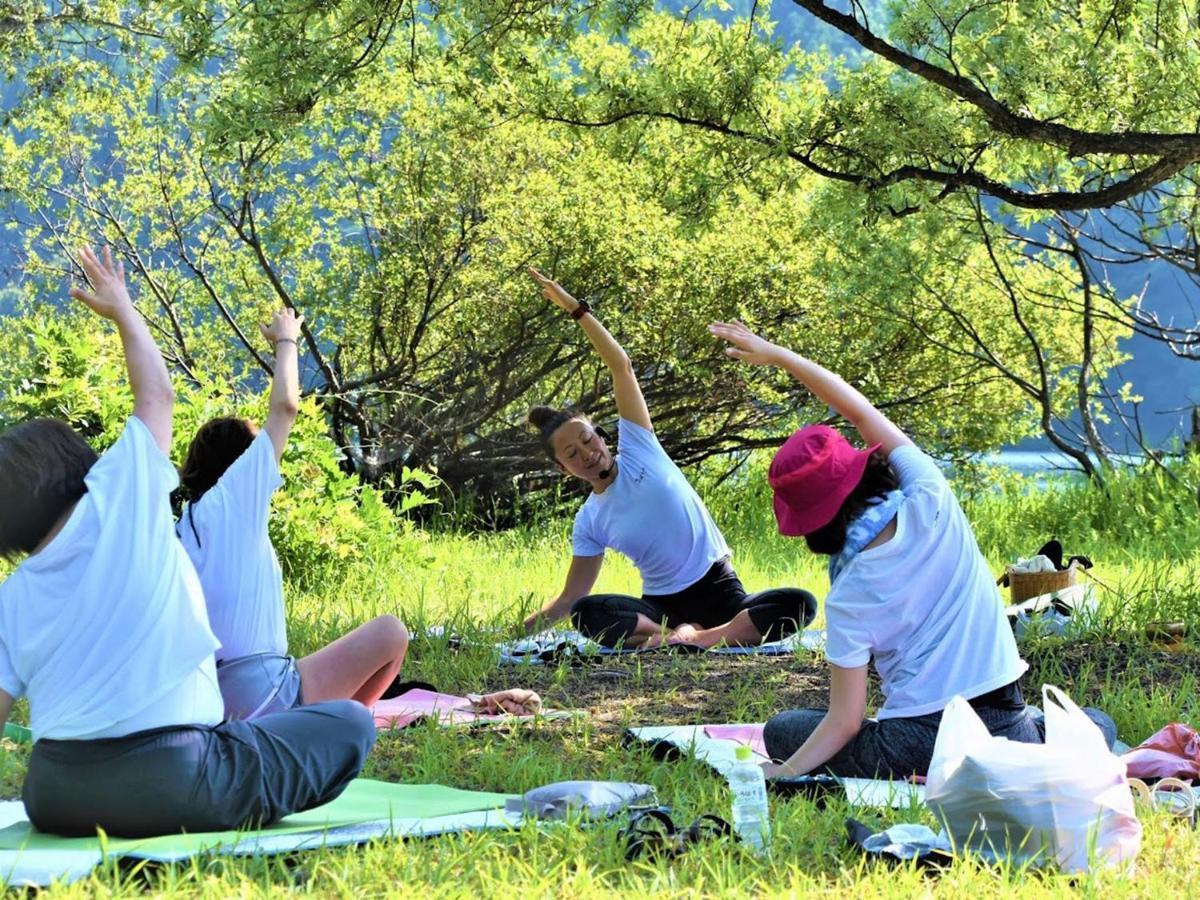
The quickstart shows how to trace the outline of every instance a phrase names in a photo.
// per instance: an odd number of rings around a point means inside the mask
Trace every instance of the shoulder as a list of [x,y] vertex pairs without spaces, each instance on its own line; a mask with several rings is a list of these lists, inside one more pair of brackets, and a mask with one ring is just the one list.
[[921,485],[936,486],[943,486],[947,485],[945,476],[935,461],[913,444],[905,444],[892,451],[887,459],[895,471],[902,488],[907,494]]
[[625,418],[618,418],[618,447],[624,449],[628,447],[652,447],[661,449],[661,445],[654,431]]
[[92,467],[85,479],[90,489],[101,483],[115,471],[130,468],[154,471],[157,476],[177,483],[177,472],[167,457],[158,446],[147,426],[137,416],[130,416],[117,440],[100,457]]

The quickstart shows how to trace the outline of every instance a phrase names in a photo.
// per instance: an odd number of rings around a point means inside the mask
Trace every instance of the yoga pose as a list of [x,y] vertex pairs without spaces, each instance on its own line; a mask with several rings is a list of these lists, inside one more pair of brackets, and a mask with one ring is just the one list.
[[[659,444],[635,373],[624,350],[582,303],[573,299],[560,285],[531,269],[546,298],[575,318],[611,373],[620,422],[616,456],[611,453],[602,434],[580,413],[543,407],[532,409],[528,421],[538,429],[544,450],[564,472],[587,482],[593,490],[576,516],[573,531],[573,557],[562,593],[525,621],[530,631],[569,615],[583,634],[607,646],[652,647],[663,641],[701,646],[754,644],[781,638],[815,617],[816,599],[805,590],[785,588],[747,594],[730,562],[730,551],[699,496]],[[597,580],[608,546],[632,559],[642,577],[643,596],[587,595]]]
[[261,430],[244,418],[217,418],[202,425],[192,441],[179,477],[189,499],[176,530],[200,577],[212,627],[221,645],[216,655],[217,673],[227,719],[247,719],[323,700],[350,698],[370,706],[385,694],[401,668],[408,643],[408,632],[396,616],[380,615],[299,661],[288,655],[282,574],[268,531],[271,498],[281,483],[279,465],[298,411],[298,340],[303,317],[285,308],[260,330],[275,350],[275,367],[267,418]]
[[329,702],[249,722],[224,723],[213,654],[218,642],[211,630],[195,570],[175,536],[169,498],[178,477],[167,456],[171,444],[174,394],[162,356],[125,290],[123,266],[84,249],[79,258],[93,289],[72,288],[71,295],[116,324],[124,351],[135,407],[120,437],[101,458],[65,423],[47,418],[21,424],[0,435],[0,556],[21,562],[0,587],[0,724],[9,714],[15,697],[28,696],[34,741],[22,796],[30,819],[39,830],[70,836],[94,836],[98,827],[115,836],[136,837],[185,831],[225,830],[263,824],[331,800],[358,774],[375,740],[375,725],[366,707],[351,701]]
[[[855,450],[835,429],[819,424],[799,430],[777,451],[769,471],[778,528],[783,535],[804,536],[811,551],[830,556],[831,589],[826,599],[827,657],[832,666],[829,709],[787,711],[768,720],[763,740],[774,763],[765,764],[770,776],[804,774],[817,770],[857,777],[925,775],[944,707],[956,694],[967,698],[992,734],[1035,744],[1044,736],[1026,706],[1018,682],[1025,670],[988,569],[962,510],[938,467],[857,390],[821,366],[761,338],[737,322],[711,324],[710,331],[731,344],[726,353],[747,363],[783,368],[857,429],[869,447]],[[886,699],[875,720],[865,720],[868,664],[873,658]],[[1110,718],[1089,710],[1111,745],[1116,733]]]

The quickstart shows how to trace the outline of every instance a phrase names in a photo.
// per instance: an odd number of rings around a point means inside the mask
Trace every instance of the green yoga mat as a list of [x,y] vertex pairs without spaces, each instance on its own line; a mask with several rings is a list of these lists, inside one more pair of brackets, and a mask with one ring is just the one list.
[[233,831],[172,835],[141,839],[111,838],[102,843],[99,837],[64,838],[35,831],[27,820],[0,830],[0,850],[104,851],[111,855],[177,856],[198,854],[220,845],[231,845],[258,835],[265,837],[290,834],[317,833],[328,829],[379,821],[426,818],[502,808],[511,795],[466,791],[434,784],[420,785],[397,784],[356,778],[337,799],[323,806],[287,817],[278,824],[256,831]]
[[32,732],[28,727],[19,725],[11,722],[7,722],[4,727],[3,736],[17,743],[32,743]]

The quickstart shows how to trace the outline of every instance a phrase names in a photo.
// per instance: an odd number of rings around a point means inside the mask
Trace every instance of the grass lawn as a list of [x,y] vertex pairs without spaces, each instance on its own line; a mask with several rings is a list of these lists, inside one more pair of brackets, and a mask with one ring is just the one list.
[[[964,860],[934,878],[913,869],[867,865],[845,842],[844,821],[851,812],[836,800],[821,811],[804,798],[772,801],[773,853],[763,861],[724,841],[699,846],[674,861],[625,862],[617,835],[622,820],[584,828],[575,824],[371,845],[270,860],[200,859],[184,866],[153,867],[111,864],[76,885],[54,889],[56,894],[168,894],[252,896],[298,891],[319,895],[556,896],[607,894],[818,894],[842,897],[1095,895],[1112,896],[1190,896],[1200,876],[1200,836],[1188,827],[1148,813],[1143,848],[1133,878],[1107,872],[1076,881],[1055,874],[988,868]],[[784,708],[826,703],[826,665],[815,655],[768,659],[677,656],[648,656],[533,668],[499,668],[486,650],[452,650],[441,641],[415,640],[405,672],[456,694],[521,685],[536,688],[551,707],[586,709],[586,718],[483,731],[445,729],[423,724],[382,735],[364,774],[374,778],[515,793],[564,779],[617,779],[650,783],[684,824],[705,811],[729,816],[729,799],[723,782],[703,764],[658,761],[646,750],[622,745],[622,732],[628,725],[761,720]],[[429,624],[450,624],[461,632],[513,627],[520,613],[558,590],[566,565],[566,525],[559,522],[542,531],[468,537],[409,533],[394,546],[370,549],[333,579],[290,587],[291,640],[296,654],[306,653],[364,617],[397,611],[415,631]],[[1195,721],[1200,653],[1163,653],[1144,638],[1144,624],[1166,614],[1195,619],[1194,563],[1122,559],[1098,572],[1113,591],[1102,591],[1106,617],[1086,642],[1067,644],[1044,638],[1022,649],[1031,666],[1023,685],[1033,703],[1044,681],[1063,687],[1078,703],[1102,706],[1116,719],[1122,739],[1133,744],[1172,720]],[[730,534],[740,574],[750,590],[774,584],[799,584],[822,596],[828,583],[802,545],[763,533]],[[5,797],[18,797],[27,750],[5,742],[0,781]],[[620,559],[611,559],[599,589],[637,590],[637,574]],[[869,825],[929,818],[926,812],[854,812]]]

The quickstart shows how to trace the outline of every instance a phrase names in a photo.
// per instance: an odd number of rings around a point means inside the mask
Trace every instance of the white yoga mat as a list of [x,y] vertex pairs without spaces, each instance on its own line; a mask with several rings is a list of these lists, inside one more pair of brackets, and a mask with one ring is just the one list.
[[[670,744],[696,759],[705,763],[724,776],[735,761],[736,741],[710,738],[704,731],[707,725],[688,726],[655,726],[631,728],[627,731],[639,740],[651,743],[663,741]],[[850,806],[877,808],[905,808],[924,804],[924,786],[906,782],[881,779],[839,778]],[[760,761],[766,761],[766,757],[755,753],[754,757]]]

